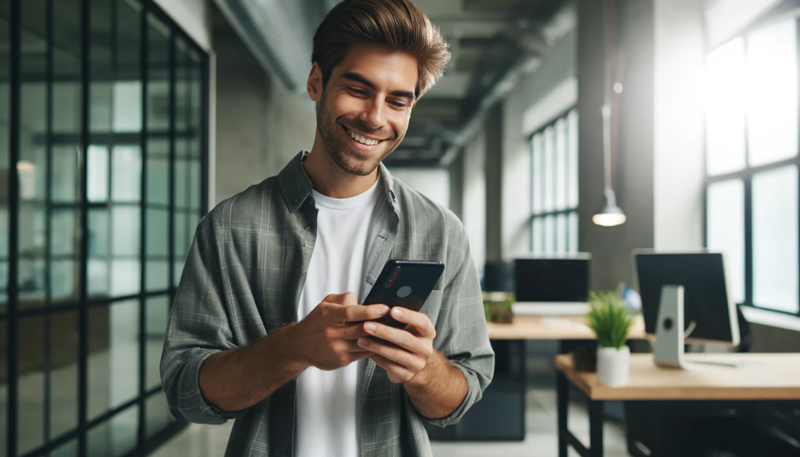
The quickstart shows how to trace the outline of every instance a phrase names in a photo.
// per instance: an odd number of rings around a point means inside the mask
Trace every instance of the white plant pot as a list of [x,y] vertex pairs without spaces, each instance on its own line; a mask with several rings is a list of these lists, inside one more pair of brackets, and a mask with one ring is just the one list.
[[630,351],[627,345],[619,349],[599,346],[597,350],[597,368],[598,382],[610,386],[622,386],[627,384],[629,378],[630,364]]

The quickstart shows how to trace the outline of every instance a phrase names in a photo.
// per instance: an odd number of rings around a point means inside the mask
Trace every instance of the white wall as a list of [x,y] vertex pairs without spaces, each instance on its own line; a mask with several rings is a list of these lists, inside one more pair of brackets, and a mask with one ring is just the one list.
[[702,247],[704,158],[704,115],[702,101],[702,84],[704,69],[703,11],[701,2],[694,0],[655,0],[654,66],[655,70],[654,93],[654,248],[669,250],[694,249]]
[[212,49],[210,17],[210,0],[154,0],[202,49],[208,51]]
[[449,208],[450,204],[450,179],[448,170],[443,168],[439,169],[392,167],[389,170],[393,177],[403,182],[413,189],[421,193],[435,202]]
[[[554,106],[564,106],[565,109],[575,104],[577,97],[575,83],[572,83],[572,90],[568,87],[576,74],[577,31],[574,27],[560,39],[547,55],[541,65],[533,72],[523,77],[517,86],[503,102],[503,120],[502,193],[503,197],[501,218],[502,258],[507,260],[530,253],[530,213],[531,165],[528,138],[534,130],[561,113],[553,111]],[[561,97],[571,97],[571,100],[552,100],[553,93],[562,93]],[[545,114],[553,114],[549,119]]]
[[479,271],[482,271],[486,258],[486,177],[485,173],[486,167],[486,133],[482,129],[475,137],[465,145],[463,158],[462,221],[469,238],[470,246],[475,264]]

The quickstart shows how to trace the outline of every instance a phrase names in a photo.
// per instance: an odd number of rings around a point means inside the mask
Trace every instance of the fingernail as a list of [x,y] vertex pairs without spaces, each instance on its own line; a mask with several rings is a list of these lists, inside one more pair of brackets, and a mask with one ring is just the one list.
[[366,338],[360,338],[356,341],[359,346],[366,347],[368,344],[368,342]]
[[374,324],[370,323],[366,323],[365,326],[365,330],[370,333],[375,331],[376,330],[376,326]]
[[392,310],[392,314],[395,316],[401,316],[402,314],[402,313],[401,309],[397,308],[393,308]]
[[389,310],[388,306],[382,305],[377,308],[377,310],[378,314],[382,314],[381,315],[385,313]]

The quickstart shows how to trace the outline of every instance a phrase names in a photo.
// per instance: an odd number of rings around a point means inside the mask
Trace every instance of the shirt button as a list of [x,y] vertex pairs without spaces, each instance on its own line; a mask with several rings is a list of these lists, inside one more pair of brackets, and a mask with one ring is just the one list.
[[292,450],[292,448],[291,447],[287,447],[287,453],[291,454]]
[[297,205],[299,201],[299,198],[295,198],[293,201],[293,205]]
[[304,228],[304,230],[308,232],[311,231],[312,228],[311,225],[306,225]]
[[294,396],[291,392],[288,396],[290,400],[293,400],[294,398]]

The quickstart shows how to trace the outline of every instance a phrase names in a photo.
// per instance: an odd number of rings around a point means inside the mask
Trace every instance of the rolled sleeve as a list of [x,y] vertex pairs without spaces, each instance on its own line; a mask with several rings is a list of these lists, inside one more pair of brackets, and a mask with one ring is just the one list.
[[199,386],[199,372],[206,359],[216,353],[236,348],[229,326],[221,284],[221,272],[214,254],[215,250],[209,247],[204,220],[198,226],[183,272],[170,314],[160,366],[162,383],[170,409],[175,416],[194,423],[219,424],[242,415],[245,411],[225,412],[205,400]]
[[449,416],[437,419],[422,418],[431,424],[443,427],[458,422],[474,403],[480,400],[484,391],[492,380],[494,369],[494,354],[488,336],[477,271],[474,266],[465,233],[462,233],[464,248],[459,250],[460,258],[454,263],[458,267],[451,280],[446,283],[443,291],[441,312],[436,324],[437,335],[434,345],[465,377],[467,384],[467,394],[460,404]]

